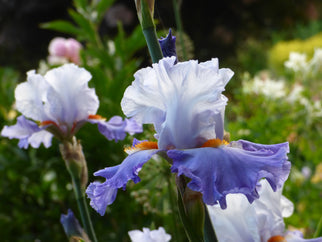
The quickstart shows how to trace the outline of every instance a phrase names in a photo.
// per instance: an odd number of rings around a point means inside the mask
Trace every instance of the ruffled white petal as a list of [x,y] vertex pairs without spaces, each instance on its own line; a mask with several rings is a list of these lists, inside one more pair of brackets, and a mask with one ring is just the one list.
[[174,66],[175,57],[162,59],[158,64],[153,64],[153,68],[150,67],[142,69],[135,73],[135,79],[130,87],[127,88],[121,103],[122,109],[126,116],[133,117],[141,123],[153,123],[158,135],[160,148],[165,148],[173,146],[177,148],[191,148],[199,145],[208,139],[219,137],[215,132],[217,124],[223,131],[222,114],[227,101],[227,98],[221,94],[225,86],[234,73],[229,69],[219,69],[217,59],[213,59],[209,61],[199,64],[195,60],[179,63]]
[[36,74],[35,71],[29,71],[27,74],[27,82],[19,84],[15,90],[16,107],[18,111],[22,113],[25,117],[40,121],[48,119],[45,113],[43,104],[46,100],[46,93],[49,86],[45,79],[39,74]]
[[171,235],[167,234],[163,227],[159,227],[158,230],[154,230],[150,231],[151,230],[147,228],[143,228],[143,231],[137,230],[133,230],[128,232],[132,242],[166,242],[170,241],[171,237]]
[[[227,209],[223,210],[217,205],[211,206],[207,206],[209,213],[219,241],[239,241],[262,242],[266,241],[273,236],[278,235],[284,236],[285,232],[285,225],[283,219],[284,215],[291,216],[290,211],[293,211],[293,204],[286,198],[282,194],[282,189],[278,189],[275,193],[266,180],[261,180],[260,183],[259,192],[260,198],[250,204],[245,197],[240,194],[227,194]],[[284,213],[287,209],[288,213]]]
[[89,114],[95,114],[99,106],[99,102],[94,90],[89,88],[88,87],[88,83],[91,78],[91,74],[83,68],[80,68],[73,64],[65,64],[64,66],[50,70],[46,73],[45,78],[50,86],[47,91],[47,96],[48,102],[45,103],[45,108],[46,112],[52,119],[59,123],[66,124],[70,127],[75,122],[86,120]]

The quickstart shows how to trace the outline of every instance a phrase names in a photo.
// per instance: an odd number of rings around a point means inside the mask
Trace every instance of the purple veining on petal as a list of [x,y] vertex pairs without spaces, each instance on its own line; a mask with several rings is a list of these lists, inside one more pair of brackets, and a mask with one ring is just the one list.
[[217,204],[219,202],[222,208],[226,208],[226,195],[230,193],[243,193],[250,202],[259,197],[255,186],[261,178],[266,178],[275,191],[277,187],[281,187],[288,176],[290,169],[290,162],[287,161],[287,154],[289,150],[288,143],[272,145],[261,145],[241,140],[235,142],[230,145],[217,148],[201,148],[185,150],[170,150],[166,153],[173,161],[172,172],[189,177],[192,180],[187,184],[191,189],[202,193],[204,202],[209,205]]
[[15,125],[9,126],[4,126],[4,127],[1,132],[1,135],[10,139],[19,139],[19,143],[18,144],[19,148],[22,148],[27,149],[30,143],[30,145],[34,148],[38,148],[42,142],[46,148],[50,147],[51,145],[51,140],[53,136],[53,135],[39,127],[36,123],[32,121],[27,119],[23,116],[19,116],[17,119],[17,123]]
[[100,176],[106,178],[106,180],[104,183],[94,182],[89,185],[86,192],[88,196],[91,200],[91,205],[99,214],[103,215],[105,212],[106,206],[114,202],[117,193],[117,189],[121,188],[125,189],[126,185],[129,180],[133,180],[134,183],[138,183],[140,180],[138,174],[144,164],[155,154],[160,150],[144,150],[138,151],[130,155],[119,165],[113,167],[109,167],[98,171],[93,174],[96,176]]
[[123,140],[126,136],[125,130],[126,124],[126,122],[119,116],[114,116],[107,122],[98,122],[98,128],[100,132],[101,133],[109,140],[115,140],[116,142],[119,140]]
[[137,121],[136,122],[134,118],[129,118],[131,119],[125,119],[126,125],[124,130],[131,135],[133,135],[137,133],[141,133],[143,132],[143,128],[141,123],[140,125]]
[[109,187],[106,183],[94,182],[87,187],[86,193],[88,197],[91,201],[90,202],[91,207],[94,209],[102,216],[105,214],[106,208],[109,205],[113,203],[116,197],[118,189]]
[[104,135],[108,140],[115,140],[115,142],[122,140],[126,137],[126,132],[132,135],[136,133],[139,133],[143,131],[142,125],[140,125],[133,119],[127,119],[123,120],[122,117],[118,116],[114,116],[107,122],[101,120],[89,119],[88,122],[93,123],[97,123],[100,133]]

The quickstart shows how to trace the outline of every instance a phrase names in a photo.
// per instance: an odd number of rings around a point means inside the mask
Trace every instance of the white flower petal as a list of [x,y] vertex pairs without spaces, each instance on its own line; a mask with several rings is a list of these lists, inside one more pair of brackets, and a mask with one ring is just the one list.
[[35,71],[29,71],[27,74],[27,82],[19,84],[15,90],[16,107],[18,111],[28,118],[39,121],[46,119],[46,115],[44,111],[43,102],[47,100],[45,97],[48,87],[46,80],[40,75],[35,73]]
[[217,205],[213,206],[207,206],[214,227],[219,241],[252,241],[257,242],[266,241],[273,236],[278,235],[284,236],[285,232],[285,225],[283,219],[286,216],[290,216],[293,211],[293,205],[289,200],[282,196],[282,188],[274,192],[267,181],[268,180],[260,180],[261,187],[258,189],[260,197],[251,204],[247,200],[242,194],[231,194],[227,195],[227,209],[223,210]]
[[45,108],[46,112],[52,119],[59,123],[71,125],[75,122],[86,120],[89,114],[95,114],[99,106],[99,102],[94,90],[89,88],[87,84],[91,78],[91,74],[83,68],[80,68],[73,64],[65,64],[64,66],[50,70],[46,73],[45,78],[50,86],[48,89],[47,96],[48,102],[45,103]]
[[[221,94],[233,73],[230,69],[219,69],[217,59],[198,64],[195,60],[179,63],[175,65],[175,57],[162,59],[158,64],[153,64],[153,68],[144,68],[135,73],[135,79],[130,87],[127,88],[121,103],[122,108],[125,115],[135,118],[138,122],[145,123],[153,123],[158,134],[159,140],[159,145],[160,149],[172,146],[179,148],[190,148],[195,147],[208,139],[217,137],[214,126],[219,125],[221,130],[223,130],[223,111],[228,99]],[[218,137],[222,136],[223,131],[219,132]]]

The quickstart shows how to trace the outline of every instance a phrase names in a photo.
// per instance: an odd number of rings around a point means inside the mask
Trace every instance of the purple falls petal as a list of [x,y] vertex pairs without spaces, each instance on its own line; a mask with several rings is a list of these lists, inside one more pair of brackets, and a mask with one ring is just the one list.
[[1,132],[1,135],[10,139],[19,139],[19,143],[18,144],[19,148],[22,148],[27,149],[29,145],[29,144],[34,148],[39,148],[42,142],[46,148],[50,147],[51,146],[51,142],[53,135],[50,133],[38,127],[38,125],[34,122],[27,119],[23,116],[19,116],[17,119],[17,123],[15,125],[9,126],[4,126],[4,127]]
[[92,120],[89,120],[89,122],[98,124],[98,128],[100,132],[101,133],[109,140],[115,140],[115,142],[122,140],[126,137],[126,132],[127,132],[132,135],[143,131],[142,125],[140,125],[133,119],[127,119],[123,120],[122,117],[118,116],[113,116],[108,122]]
[[[169,57],[173,56],[177,57],[176,48],[176,43],[175,45],[176,39],[176,37],[172,35],[171,29],[169,29],[169,33],[167,36],[167,37],[159,39],[159,43],[162,51],[163,56],[165,57]],[[177,63],[177,59],[176,62],[174,63]]]
[[90,204],[102,217],[104,214],[107,206],[114,202],[117,193],[117,189],[121,188],[125,189],[126,185],[129,180],[133,180],[137,184],[140,180],[138,174],[144,164],[155,154],[160,150],[152,149],[154,150],[144,150],[138,151],[130,155],[119,165],[113,167],[109,167],[98,171],[93,174],[96,176],[100,176],[106,178],[106,180],[104,183],[96,182],[91,183],[88,187],[86,191],[87,195],[91,200]]
[[118,189],[112,188],[111,188],[107,185],[104,183],[96,182],[92,182],[88,187],[86,191],[87,197],[91,199],[90,204],[93,209],[94,209],[102,216],[105,214],[106,208],[109,205],[113,203],[116,197]]
[[219,203],[222,208],[226,208],[226,195],[230,193],[241,193],[245,195],[250,203],[259,197],[256,189],[256,185],[260,179],[265,178],[267,179],[274,191],[282,186],[289,174],[291,164],[287,159],[287,154],[289,151],[288,143],[284,143],[272,145],[264,145],[252,143],[247,141],[239,140],[228,145],[217,148],[202,148],[183,150],[171,150],[167,152],[168,156],[173,160],[172,172],[192,178],[188,185],[191,189],[202,193],[204,202],[209,205],[213,205]]
[[133,135],[137,133],[142,133],[143,131],[143,129],[142,124],[140,124],[132,118],[128,119],[125,119],[126,125],[125,127],[125,131],[131,135]]

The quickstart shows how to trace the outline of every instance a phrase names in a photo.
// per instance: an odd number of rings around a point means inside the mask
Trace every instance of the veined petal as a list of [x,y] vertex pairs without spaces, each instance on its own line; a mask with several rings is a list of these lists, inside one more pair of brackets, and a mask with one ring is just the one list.
[[125,129],[125,131],[129,133],[131,135],[133,135],[137,133],[141,133],[143,132],[143,128],[141,123],[140,125],[135,119],[131,118],[132,119],[125,119],[126,124]]
[[88,121],[92,123],[97,123],[99,131],[109,140],[115,140],[116,143],[119,140],[123,140],[126,136],[126,132],[127,132],[132,135],[136,133],[139,133],[143,131],[142,125],[140,125],[133,119],[127,119],[123,120],[122,117],[118,116],[114,116],[107,122],[101,120],[97,120],[89,119]]
[[[221,94],[233,73],[230,69],[219,69],[217,59],[198,64],[197,60],[178,63],[174,66],[175,57],[161,59],[158,64],[153,64],[153,68],[148,67],[140,70],[134,74],[135,79],[130,87],[127,88],[121,103],[122,109],[126,116],[133,117],[141,123],[153,123],[158,134],[159,144],[159,148],[166,149],[167,147],[186,148],[191,148],[199,146],[205,141],[212,138],[221,138],[216,136],[215,130],[223,130],[222,122],[218,123],[215,121],[222,121],[222,114],[227,101],[227,98]],[[215,128],[216,124],[220,127]]]
[[133,230],[128,232],[132,242],[167,242],[171,240],[171,235],[167,234],[163,227],[159,227],[158,230],[151,230],[147,228],[143,228],[143,231],[137,230]]
[[114,116],[107,122],[98,122],[98,128],[101,134],[102,134],[109,140],[113,140],[113,138],[116,142],[119,140],[123,140],[126,136],[125,130],[126,124],[125,120],[124,122],[121,116]]
[[36,74],[35,71],[29,71],[27,74],[27,82],[22,83],[17,86],[15,90],[16,107],[18,111],[22,113],[25,117],[30,118],[37,121],[42,121],[48,119],[48,117],[45,113],[43,104],[46,100],[46,96],[47,90],[49,86],[45,79],[39,74]]
[[27,119],[23,116],[19,116],[17,119],[17,123],[15,125],[9,126],[4,126],[4,127],[1,132],[1,135],[8,138],[12,139],[14,139],[12,138],[19,139],[18,147],[27,149],[30,143],[30,145],[34,148],[38,148],[42,142],[46,148],[50,147],[51,145],[51,140],[53,136],[52,134],[38,127],[38,125],[32,121],[31,121]]
[[219,241],[248,241],[252,242],[262,241],[266,241],[273,236],[284,236],[285,226],[283,219],[283,210],[286,208],[284,202],[286,199],[288,202],[287,206],[292,209],[294,205],[282,195],[282,188],[274,192],[267,181],[264,179],[260,181],[258,190],[260,197],[251,204],[247,201],[246,197],[241,194],[227,194],[227,209],[222,209],[217,205],[211,206],[207,206],[213,226],[214,226]]
[[118,189],[112,188],[104,183],[96,182],[92,182],[88,187],[86,191],[87,197],[91,199],[90,204],[93,209],[94,209],[102,216],[105,214],[106,208],[109,205],[113,203],[116,197]]
[[290,170],[290,162],[287,161],[287,154],[289,150],[288,142],[274,145],[264,145],[252,143],[247,141],[240,140],[227,145],[223,145],[217,148],[202,148],[183,150],[169,150],[167,153],[169,157],[173,159],[173,165],[171,170],[179,175],[184,175],[192,179],[187,185],[193,190],[203,193],[203,199],[206,204],[211,205],[219,203],[222,208],[226,208],[226,195],[230,193],[241,193],[245,195],[250,203],[259,197],[256,189],[256,185],[259,180],[263,178],[267,179],[274,191],[282,186],[284,182],[287,178]]
[[155,154],[160,150],[154,149],[152,150],[143,150],[135,152],[130,155],[119,165],[113,167],[109,167],[98,171],[93,174],[96,176],[100,176],[106,178],[106,181],[103,183],[95,182],[90,184],[87,189],[86,192],[88,196],[91,200],[90,204],[100,215],[104,215],[107,206],[114,202],[117,193],[117,189],[121,188],[125,189],[126,185],[129,180],[132,180],[136,183],[140,181],[138,174],[144,164]]
[[141,150],[133,153],[125,158],[123,162],[119,165],[113,167],[109,167],[98,171],[93,174],[96,176],[100,176],[106,178],[106,184],[113,188],[125,188],[128,181],[132,179],[134,183],[138,183],[140,180],[138,174],[142,167],[149,159],[160,150],[154,149],[149,150]]
[[88,71],[73,64],[66,64],[62,66],[48,71],[44,77],[50,86],[47,92],[47,101],[44,106],[47,114],[53,120],[59,124],[65,124],[71,128],[73,124],[79,121],[86,120],[90,114],[96,114],[99,104],[98,98],[95,93],[94,89],[88,88],[88,83],[91,78],[91,75]]

